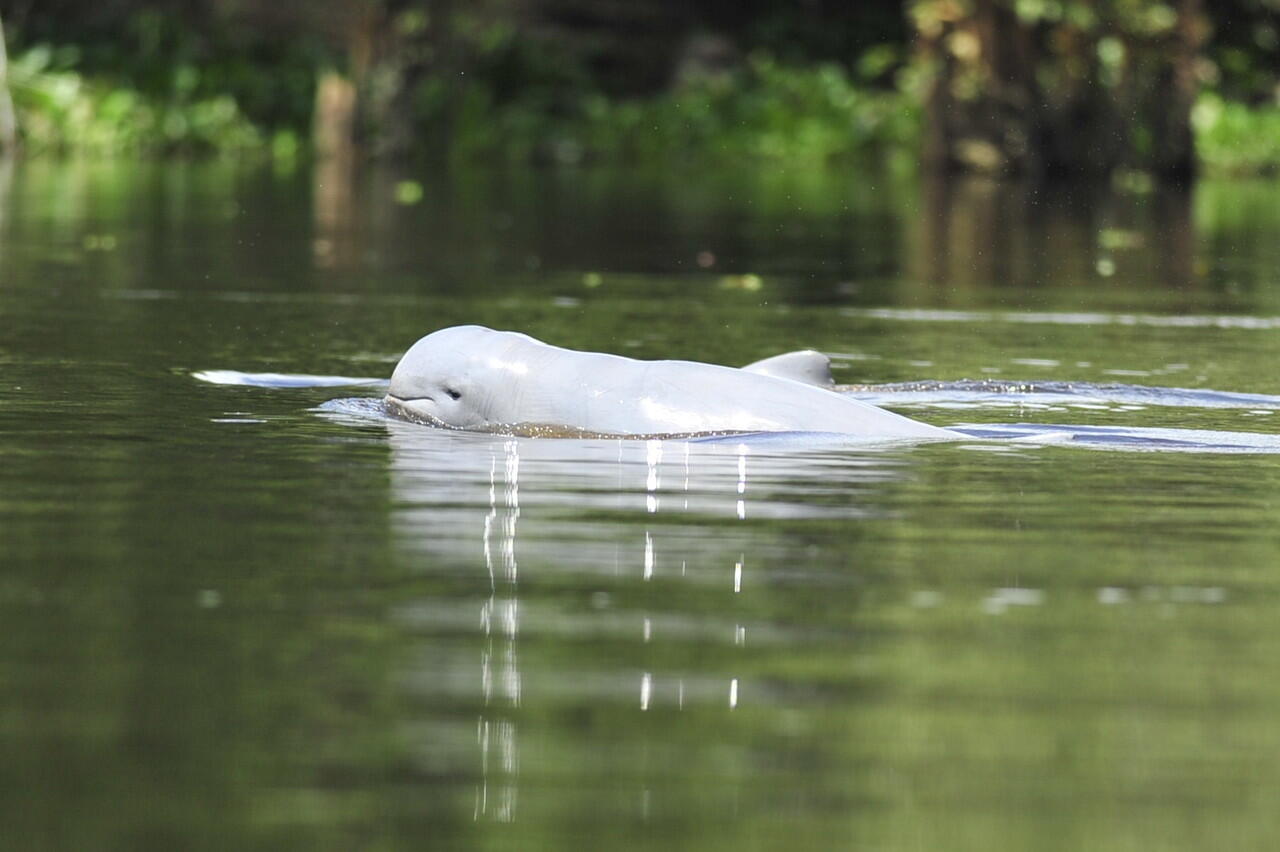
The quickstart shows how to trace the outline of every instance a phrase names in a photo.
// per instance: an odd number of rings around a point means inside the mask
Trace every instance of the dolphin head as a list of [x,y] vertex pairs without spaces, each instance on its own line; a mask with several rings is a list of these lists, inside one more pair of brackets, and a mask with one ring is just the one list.
[[521,363],[508,355],[509,350],[526,337],[517,333],[496,331],[478,326],[459,326],[440,330],[420,338],[402,357],[391,376],[386,403],[403,414],[452,428],[481,430],[508,422],[504,416],[510,395],[505,373],[519,371]]

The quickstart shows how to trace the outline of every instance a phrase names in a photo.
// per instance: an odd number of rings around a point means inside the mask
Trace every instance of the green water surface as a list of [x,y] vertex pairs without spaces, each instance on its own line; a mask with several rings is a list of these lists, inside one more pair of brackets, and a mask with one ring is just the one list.
[[[1186,850],[1271,848],[1280,814],[1280,455],[1099,451],[1066,446],[966,445],[688,454],[678,443],[518,441],[329,416],[315,406],[377,389],[230,387],[193,379],[205,369],[384,377],[418,335],[462,321],[516,329],[564,346],[737,364],[804,346],[833,353],[843,383],[976,379],[1110,383],[1280,394],[1280,182],[1213,183],[1156,192],[900,180],[868,171],[655,174],[615,171],[419,174],[286,173],[225,163],[128,164],[32,161],[0,169],[0,825],[13,849],[723,849]],[[1271,411],[1141,405],[1058,409],[901,407],[929,423],[1035,422],[1274,432]],[[397,205],[396,184],[421,181],[421,203]]]

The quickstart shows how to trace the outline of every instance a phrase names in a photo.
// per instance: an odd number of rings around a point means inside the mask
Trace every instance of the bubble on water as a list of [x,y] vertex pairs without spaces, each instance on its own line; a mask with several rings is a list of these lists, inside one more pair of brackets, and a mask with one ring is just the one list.
[[942,604],[944,597],[941,593],[935,590],[918,590],[912,593],[910,601],[912,606],[919,608],[933,608]]
[[1043,604],[1046,598],[1044,591],[1039,589],[1016,587],[996,588],[982,601],[982,609],[989,614],[1000,614],[1006,611],[1009,607],[1038,606]]
[[1128,603],[1131,598],[1129,591],[1123,588],[1117,587],[1102,587],[1097,590],[1097,598],[1099,603],[1107,605],[1115,605]]

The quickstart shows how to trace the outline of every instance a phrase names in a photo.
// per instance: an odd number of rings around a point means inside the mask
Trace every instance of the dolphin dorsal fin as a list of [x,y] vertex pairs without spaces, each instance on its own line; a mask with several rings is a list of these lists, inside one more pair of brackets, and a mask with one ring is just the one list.
[[814,350],[801,350],[781,354],[745,365],[742,369],[746,371],[780,378],[784,378],[824,388],[830,388],[834,386],[829,357]]

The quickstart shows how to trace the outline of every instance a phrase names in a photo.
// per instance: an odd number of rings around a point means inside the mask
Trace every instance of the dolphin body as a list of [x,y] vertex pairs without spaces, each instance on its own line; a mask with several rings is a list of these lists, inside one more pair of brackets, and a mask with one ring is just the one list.
[[422,337],[405,353],[393,372],[385,402],[391,412],[435,425],[465,430],[565,436],[663,436],[796,431],[836,433],[862,439],[959,440],[967,436],[906,418],[827,389],[830,378],[825,357],[813,352],[790,353],[740,368],[677,360],[644,361],[616,355],[572,350],[549,345],[524,334],[469,325],[442,329]]

